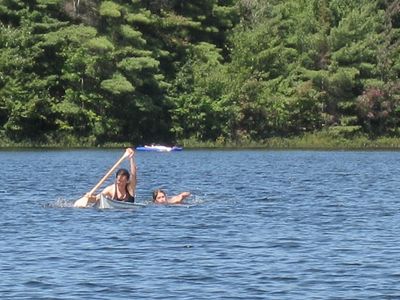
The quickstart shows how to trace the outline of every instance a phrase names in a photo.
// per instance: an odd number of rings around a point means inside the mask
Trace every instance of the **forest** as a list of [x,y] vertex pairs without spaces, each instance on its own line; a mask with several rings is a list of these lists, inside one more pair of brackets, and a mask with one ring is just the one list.
[[350,139],[357,136],[400,138],[400,0],[129,0],[0,0],[0,140],[16,143],[100,146],[111,143],[145,144],[154,142],[179,143],[186,141],[220,143],[235,143],[262,142],[275,137],[296,137],[315,132],[331,132]]

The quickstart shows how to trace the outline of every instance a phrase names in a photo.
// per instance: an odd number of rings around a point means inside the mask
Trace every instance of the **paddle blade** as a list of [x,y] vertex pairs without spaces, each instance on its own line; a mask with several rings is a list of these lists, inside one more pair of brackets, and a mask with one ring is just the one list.
[[87,196],[83,196],[83,197],[79,199],[76,201],[75,202],[73,206],[77,208],[82,208],[87,207],[87,206],[89,199]]

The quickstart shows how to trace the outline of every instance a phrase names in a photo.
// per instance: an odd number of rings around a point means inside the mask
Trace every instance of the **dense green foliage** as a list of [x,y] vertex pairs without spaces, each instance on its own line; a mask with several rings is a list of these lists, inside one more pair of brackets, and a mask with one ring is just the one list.
[[198,1],[168,0],[163,1],[137,0],[1,0],[0,6],[0,137],[16,142],[41,142],[101,144],[119,142],[139,143],[184,140],[228,142],[241,141],[262,141],[268,138],[290,136],[327,129],[341,136],[399,136],[400,110],[400,1],[378,0],[207,0]]

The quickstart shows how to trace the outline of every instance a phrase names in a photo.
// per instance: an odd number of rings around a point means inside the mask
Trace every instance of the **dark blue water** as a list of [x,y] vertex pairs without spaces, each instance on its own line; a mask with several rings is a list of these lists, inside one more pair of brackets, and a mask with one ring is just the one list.
[[306,151],[185,151],[177,153],[136,153],[139,177],[137,195],[138,202],[148,203],[153,189],[163,187],[171,194],[187,190],[193,193],[184,206],[159,206],[150,204],[136,210],[104,210],[71,208],[72,203],[92,188],[122,154],[124,150],[88,151],[36,151],[0,152],[0,200],[0,299],[380,299],[400,299],[400,293],[400,187],[400,152],[328,152]]

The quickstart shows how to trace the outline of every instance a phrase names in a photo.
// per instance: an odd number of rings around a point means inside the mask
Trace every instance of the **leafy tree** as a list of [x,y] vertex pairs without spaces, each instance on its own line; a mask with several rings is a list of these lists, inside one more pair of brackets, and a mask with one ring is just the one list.
[[215,140],[227,130],[226,125],[232,112],[226,104],[226,100],[223,96],[223,83],[226,79],[224,68],[221,64],[222,58],[219,50],[213,45],[206,43],[201,43],[190,49],[190,58],[177,76],[176,81],[172,86],[170,94],[174,102],[174,107],[171,109],[174,123],[173,132],[180,138],[194,138],[198,140]]
[[286,0],[208,0],[204,1],[160,0],[131,1],[109,0],[66,1],[62,0],[2,0],[0,6],[0,134],[16,141],[48,142],[57,141],[84,141],[96,144],[111,142],[139,143],[190,138],[200,140],[236,141],[261,140],[273,136],[286,136],[331,126],[356,128],[374,136],[386,134],[398,135],[400,55],[399,45],[400,5],[398,0]]

